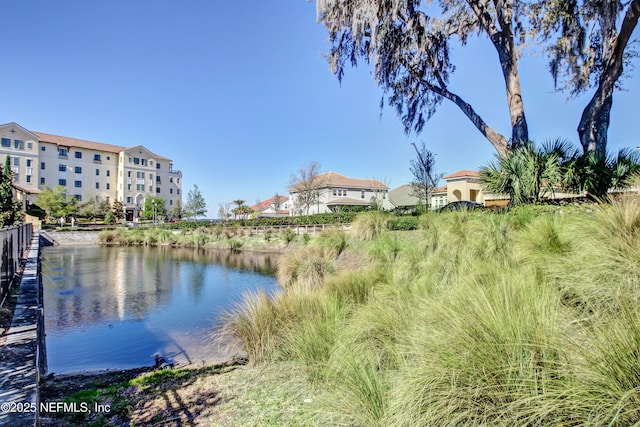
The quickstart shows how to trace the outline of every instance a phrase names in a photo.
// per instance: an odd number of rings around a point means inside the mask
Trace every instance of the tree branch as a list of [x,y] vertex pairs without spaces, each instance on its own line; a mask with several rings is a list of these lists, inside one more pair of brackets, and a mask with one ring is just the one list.
[[413,69],[403,58],[401,61],[404,67],[418,80],[420,84],[428,90],[433,92],[451,101],[458,106],[485,138],[487,138],[501,156],[507,152],[509,146],[508,141],[505,137],[494,130],[485,122],[472,106],[459,96],[451,92],[444,86],[437,86],[425,80],[413,70]]

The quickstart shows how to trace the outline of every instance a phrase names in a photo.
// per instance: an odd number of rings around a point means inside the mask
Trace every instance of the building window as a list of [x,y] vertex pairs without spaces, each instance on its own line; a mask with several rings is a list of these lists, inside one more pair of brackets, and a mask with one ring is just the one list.
[[156,193],[160,193],[160,187],[156,187]]
[[11,140],[8,138],[2,138],[2,147],[9,148],[10,148],[11,144]]
[[82,196],[77,194],[73,196],[75,197],[75,199],[80,202],[81,200],[82,202]]
[[41,177],[40,179],[40,183],[41,185],[45,185],[45,177]]
[[40,167],[41,170],[45,170],[45,162],[41,162]]
[[15,149],[19,149],[24,150],[24,141],[20,140],[14,140],[14,147]]
[[27,148],[28,150],[32,150],[33,146],[33,143],[31,142],[27,142]]
[[67,157],[68,153],[66,148],[59,148],[58,153],[59,156],[62,157]]
[[98,189],[99,189],[99,182],[96,182],[95,184],[95,188]]
[[108,156],[106,158],[108,162],[110,160],[110,156]]
[[41,146],[41,151],[44,151],[42,152],[46,151],[46,147],[45,146]]
[[170,194],[173,194],[173,188],[170,188]]
[[127,171],[127,177],[131,177],[131,171]]
[[131,189],[131,184],[128,184],[127,187],[127,191],[130,191]]
[[158,175],[156,175],[156,182],[159,183],[161,182],[160,176]]
[[82,181],[77,180],[74,182],[74,186],[77,188],[81,188],[82,186]]
[[101,155],[99,154],[94,154],[94,161],[101,161]]
[[153,192],[153,186],[149,186],[149,190],[148,190],[150,193]]
[[361,190],[361,199],[364,199],[365,197],[365,191],[363,190]]
[[160,169],[161,167],[161,165],[158,161],[156,164],[156,169]]
[[59,171],[62,172],[66,172],[67,168],[66,170],[66,164],[59,164]]
[[18,157],[13,157],[13,165],[15,166],[19,166],[20,164],[20,158]]
[[177,189],[177,193],[179,196],[180,192],[180,189]]
[[170,200],[169,203],[171,207],[173,204],[173,200]]
[[96,169],[96,176],[99,176],[100,174],[100,170],[98,169]]
[[150,166],[153,166],[153,160],[150,160],[149,164],[150,162]]
[[109,190],[110,188],[110,183],[106,183],[106,189]]
[[32,160],[31,159],[27,159],[26,161],[26,165],[27,167],[31,167],[32,163]]
[[106,172],[106,176],[109,177],[110,175],[110,170],[107,170]]
[[141,165],[143,166],[147,166],[147,160],[145,159],[141,159]]
[[66,186],[66,179],[59,179],[58,181],[58,185],[65,186]]
[[26,181],[27,183],[31,183],[31,175],[26,175]]
[[130,204],[131,202],[132,204],[132,198],[131,196],[127,196],[126,201],[126,203]]
[[133,158],[133,163],[134,165],[138,165],[140,163],[140,159],[136,157]]
[[82,167],[77,166],[75,167],[74,168],[74,172],[77,174],[81,174],[82,172]]
[[75,151],[75,158],[80,159],[82,158],[82,152],[78,151]]
[[172,183],[173,183],[173,177],[170,177],[170,178],[169,182]]
[[128,157],[128,162],[131,163],[132,163],[132,158],[130,157]]

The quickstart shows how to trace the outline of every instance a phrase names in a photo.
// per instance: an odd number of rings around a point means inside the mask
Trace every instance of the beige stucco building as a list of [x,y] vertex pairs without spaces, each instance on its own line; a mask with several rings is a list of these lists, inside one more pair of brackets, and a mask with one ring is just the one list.
[[480,174],[478,171],[468,170],[461,170],[443,177],[446,182],[447,203],[465,200],[480,203],[484,203],[484,195],[482,185],[480,181]]
[[0,124],[0,159],[3,165],[8,155],[14,176],[14,185],[19,191],[24,201],[33,202],[38,194],[47,187],[52,188],[61,185],[67,189],[67,194],[74,196],[80,202],[94,200],[112,203],[117,200],[123,203],[127,220],[134,220],[140,215],[146,196],[160,196],[166,199],[166,210],[170,211],[175,206],[182,206],[182,174],[180,170],[174,170],[172,160],[168,158],[154,153],[143,146],[125,147],[30,131],[15,123]]

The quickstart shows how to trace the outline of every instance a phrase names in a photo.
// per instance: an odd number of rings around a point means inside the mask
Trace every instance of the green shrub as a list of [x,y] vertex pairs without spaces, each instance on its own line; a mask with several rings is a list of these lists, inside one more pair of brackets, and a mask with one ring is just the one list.
[[292,228],[286,228],[282,230],[281,229],[280,234],[281,238],[288,244],[292,242],[295,239],[296,235]]
[[235,238],[235,237],[228,240],[229,249],[234,252],[240,251],[243,245],[243,241],[238,238]]
[[415,230],[419,228],[419,218],[415,216],[402,216],[400,217],[392,217],[388,219],[387,225],[388,229],[393,231],[394,230],[404,231],[411,230]]
[[104,223],[108,225],[114,224],[116,220],[115,214],[111,211],[108,211],[105,215],[104,219]]

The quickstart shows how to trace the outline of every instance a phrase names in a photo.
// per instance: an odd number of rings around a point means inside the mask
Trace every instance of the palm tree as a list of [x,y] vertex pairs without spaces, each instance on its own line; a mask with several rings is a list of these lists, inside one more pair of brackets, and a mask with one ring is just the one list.
[[239,199],[237,199],[232,201],[236,206],[236,208],[232,209],[232,213],[234,213],[234,218],[237,219],[239,214],[241,214],[243,209],[242,209],[245,204],[245,200]]
[[591,151],[576,157],[567,163],[564,184],[567,189],[586,193],[588,197],[597,200],[607,199],[609,190],[623,188],[628,185],[632,176],[640,171],[640,154],[634,150],[627,148],[619,151],[617,156],[611,153],[607,154]]
[[553,194],[556,188],[561,184],[564,173],[564,165],[571,159],[575,157],[575,150],[566,140],[559,139],[543,143],[541,149],[530,141],[524,142],[520,148],[513,150],[491,162],[480,169],[481,181],[488,192],[496,194],[509,194],[512,204],[538,203],[545,194]]

